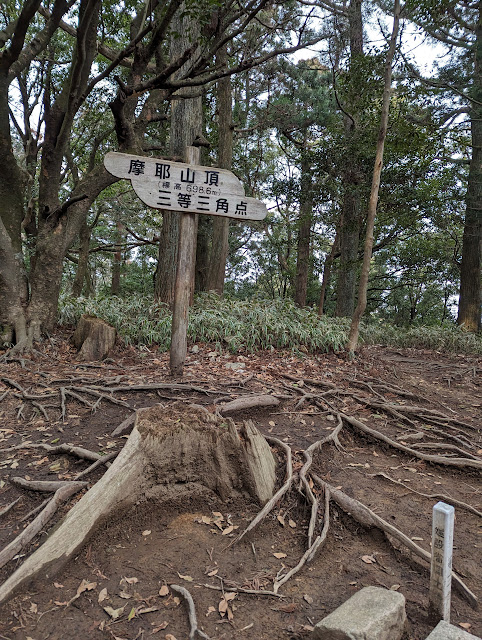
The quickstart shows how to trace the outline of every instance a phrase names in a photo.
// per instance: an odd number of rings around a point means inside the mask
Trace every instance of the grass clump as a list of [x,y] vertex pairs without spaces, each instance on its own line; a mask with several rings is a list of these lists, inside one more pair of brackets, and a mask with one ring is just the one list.
[[[286,349],[314,352],[343,351],[347,342],[350,320],[345,318],[320,317],[312,310],[298,307],[290,300],[238,300],[220,297],[210,292],[196,296],[195,302],[189,313],[188,339],[192,342],[216,343],[234,353],[241,351],[251,352],[260,349]],[[127,344],[141,346],[156,345],[162,351],[169,350],[171,329],[171,314],[167,305],[154,303],[151,298],[137,295],[124,298],[113,296],[90,298],[75,298],[61,296],[59,308],[59,324],[76,324],[81,315],[85,313],[97,316],[112,324]],[[403,328],[384,322],[369,321],[362,324],[360,332],[361,342],[368,344],[378,344],[400,348],[421,348],[454,353],[482,354],[482,336],[471,334],[455,326],[440,327],[426,326]]]

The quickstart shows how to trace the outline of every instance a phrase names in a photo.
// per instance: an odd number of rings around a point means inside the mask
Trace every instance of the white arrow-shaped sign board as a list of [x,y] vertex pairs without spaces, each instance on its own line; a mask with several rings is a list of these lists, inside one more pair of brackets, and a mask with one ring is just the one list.
[[267,213],[265,204],[258,200],[245,196],[242,184],[232,172],[218,168],[174,162],[166,160],[120,153],[110,152],[104,157],[104,164],[107,170],[116,177],[130,180],[134,190],[141,201],[151,208],[171,210],[187,213],[197,213],[222,216],[240,219],[260,220],[265,218]]

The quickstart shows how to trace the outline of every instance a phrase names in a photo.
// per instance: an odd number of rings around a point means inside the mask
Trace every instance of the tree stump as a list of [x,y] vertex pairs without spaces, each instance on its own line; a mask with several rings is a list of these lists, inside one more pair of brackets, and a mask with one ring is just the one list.
[[76,348],[80,350],[78,355],[81,359],[86,361],[101,360],[105,358],[113,347],[115,342],[116,334],[116,329],[101,319],[94,316],[82,315],[77,326],[73,336],[73,341]]
[[6,601],[22,586],[36,577],[50,579],[85,543],[100,523],[104,522],[116,511],[154,497],[161,502],[179,498],[184,495],[217,493],[223,500],[238,495],[248,495],[263,504],[272,497],[275,486],[275,461],[269,445],[250,420],[244,423],[239,430],[231,419],[211,414],[203,407],[177,402],[167,407],[159,405],[137,411],[135,425],[124,447],[108,471],[81,499],[70,511],[41,547],[24,562],[0,588],[0,603]]

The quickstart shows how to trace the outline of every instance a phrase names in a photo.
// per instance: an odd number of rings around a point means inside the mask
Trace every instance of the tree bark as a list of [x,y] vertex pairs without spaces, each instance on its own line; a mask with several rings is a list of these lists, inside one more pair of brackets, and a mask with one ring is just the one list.
[[297,257],[295,281],[295,291],[294,300],[297,305],[304,307],[306,303],[309,272],[311,229],[313,221],[313,195],[311,181],[311,167],[308,159],[304,157],[301,164],[301,187],[300,210],[298,224],[297,253]]
[[339,242],[339,235],[337,230],[333,244],[330,251],[325,260],[323,271],[323,275],[319,301],[318,311],[318,315],[321,316],[324,314],[324,309],[326,293],[328,287],[330,282],[331,275],[331,271],[334,259],[335,254],[338,250]]
[[394,9],[394,19],[390,44],[385,64],[384,85],[379,134],[378,138],[371,190],[368,210],[366,234],[362,267],[358,292],[358,301],[351,325],[346,349],[351,354],[355,352],[358,342],[360,321],[367,305],[367,292],[373,245],[373,236],[381,174],[383,163],[384,146],[387,132],[390,102],[393,57],[395,53],[399,28],[400,6],[400,0],[395,0]]
[[[352,112],[352,117],[344,114],[346,146],[348,150],[345,167],[342,178],[344,189],[342,212],[340,223],[340,257],[337,275],[337,292],[336,317],[351,317],[354,311],[361,223],[361,210],[359,186],[363,179],[363,173],[357,162],[355,150],[357,140],[356,105],[348,105]],[[348,10],[350,46],[351,71],[353,75],[354,60],[359,56],[363,55],[363,35],[362,0],[351,0]]]
[[77,298],[81,296],[84,288],[84,284],[88,275],[89,249],[90,243],[91,231],[85,219],[79,234],[80,240],[78,263],[72,287],[72,295]]
[[117,221],[116,224],[116,239],[115,250],[113,258],[111,288],[111,295],[118,295],[120,290],[121,271],[122,261],[122,244],[124,228],[121,222]]
[[482,245],[482,6],[479,5],[477,26],[475,30],[476,36],[474,69],[470,108],[472,152],[469,171],[466,201],[466,211],[463,236],[458,315],[457,322],[469,331],[476,332],[481,330],[481,312],[482,292],[481,285]]
[[[163,222],[160,235],[158,265],[156,270],[155,299],[162,302],[172,305],[174,298],[180,226],[180,213],[167,211],[163,215]],[[171,105],[170,154],[174,157],[184,157],[185,148],[193,143],[196,137],[202,135],[202,96],[189,98],[190,89],[177,92],[184,97],[178,100],[173,99]],[[176,37],[172,36],[171,41],[171,60],[177,60],[192,44],[199,32],[197,25],[193,24],[188,17],[182,15],[185,7],[182,2],[173,20],[172,28]],[[178,73],[183,73],[184,65]]]
[[[206,286],[207,290],[214,291],[220,295],[223,295],[227,256],[229,248],[229,218],[214,216],[212,223],[212,240]],[[233,142],[232,111],[232,92],[230,76],[218,81],[217,95],[218,107],[218,167],[230,170],[232,166]],[[223,46],[217,53],[216,60],[219,66],[227,66],[227,47]]]

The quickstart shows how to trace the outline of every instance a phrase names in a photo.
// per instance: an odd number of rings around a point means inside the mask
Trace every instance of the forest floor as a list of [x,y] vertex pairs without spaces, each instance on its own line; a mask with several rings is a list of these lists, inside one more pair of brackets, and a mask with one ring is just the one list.
[[[73,455],[26,446],[41,443],[55,447],[64,443],[107,454],[120,450],[129,434],[114,438],[110,433],[137,408],[180,400],[202,404],[212,411],[222,403],[249,394],[272,394],[280,398],[278,407],[245,410],[232,415],[236,423],[250,417],[263,434],[273,436],[291,447],[295,474],[304,466],[303,450],[333,432],[343,416],[338,447],[329,442],[314,453],[311,473],[364,504],[419,545],[430,552],[432,506],[439,500],[455,501],[454,569],[479,600],[482,596],[481,554],[482,538],[480,469],[463,462],[482,459],[481,359],[426,351],[365,346],[355,361],[348,362],[342,354],[310,354],[276,351],[237,355],[217,352],[212,345],[199,345],[189,354],[180,388],[152,388],[152,384],[171,383],[167,354],[118,346],[109,360],[99,363],[79,363],[66,331],[58,332],[27,357],[2,360],[0,371],[0,549],[20,534],[35,515],[28,515],[45,500],[45,494],[17,487],[10,481],[15,475],[32,480],[70,480],[93,463]],[[280,596],[243,593],[239,588],[272,591],[274,580],[296,564],[306,550],[310,508],[295,482],[269,515],[239,543],[228,546],[260,510],[252,500],[190,499],[175,503],[137,505],[108,522],[54,578],[35,581],[0,609],[0,638],[24,640],[157,638],[184,640],[190,635],[186,601],[168,585],[180,584],[190,592],[196,606],[198,625],[211,639],[295,639],[308,637],[313,626],[363,586],[374,585],[400,591],[405,596],[410,640],[424,639],[435,624],[428,616],[429,565],[376,528],[366,529],[332,501],[327,539],[315,558],[279,589]],[[451,622],[482,637],[482,616],[453,588]],[[81,493],[65,504],[35,539],[0,570],[2,582],[43,540],[52,526],[80,498]],[[284,448],[276,447],[280,485],[286,480]],[[416,453],[442,456],[444,461],[462,460],[460,468],[420,458]],[[106,469],[98,467],[84,478],[92,485]],[[323,493],[315,482],[312,493],[321,497]],[[245,366],[237,370],[225,366],[231,362]]]

